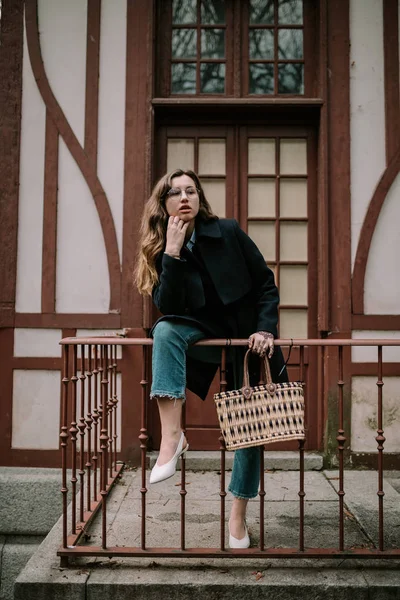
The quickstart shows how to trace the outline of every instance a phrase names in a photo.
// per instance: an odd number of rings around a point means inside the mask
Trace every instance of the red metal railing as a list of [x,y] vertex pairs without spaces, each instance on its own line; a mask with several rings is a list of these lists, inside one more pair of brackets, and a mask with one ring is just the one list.
[[[220,439],[220,548],[186,548],[185,502],[186,498],[186,476],[184,454],[182,459],[180,492],[181,500],[180,548],[148,548],[146,542],[146,496],[148,375],[147,371],[148,359],[152,340],[144,338],[94,337],[90,338],[66,338],[61,341],[63,349],[61,450],[62,458],[63,535],[62,546],[58,552],[63,567],[67,565],[69,557],[77,556],[218,557],[315,558],[319,557],[388,558],[400,558],[400,548],[384,549],[384,506],[383,473],[384,435],[382,422],[383,400],[383,346],[400,346],[400,340],[352,340],[346,339],[326,340],[276,340],[276,345],[299,347],[299,379],[305,382],[305,348],[317,347],[322,366],[326,364],[326,351],[328,347],[337,347],[337,379],[338,419],[337,444],[339,475],[338,497],[339,505],[339,542],[337,548],[306,548],[304,540],[304,441],[299,442],[299,540],[297,548],[266,548],[264,534],[264,454],[261,450],[259,504],[260,526],[258,547],[241,550],[230,550],[225,548],[225,448],[222,435]],[[345,503],[344,476],[344,455],[346,440],[344,425],[344,402],[343,349],[350,346],[377,346],[377,405],[378,495],[379,533],[378,548],[345,548],[344,537]],[[141,516],[140,547],[110,547],[107,543],[107,498],[123,467],[117,460],[117,414],[119,403],[117,391],[117,346],[142,346],[141,413],[141,426],[139,435],[141,454]],[[81,542],[96,514],[101,509],[101,546],[84,546]],[[220,390],[225,391],[226,342],[222,340],[203,340],[198,345],[222,346],[220,374]],[[67,468],[71,469],[71,504],[68,510]],[[229,345],[246,346],[247,340],[229,340]],[[307,406],[307,391],[305,387],[305,401]],[[183,413],[183,428],[185,428],[185,417]]]

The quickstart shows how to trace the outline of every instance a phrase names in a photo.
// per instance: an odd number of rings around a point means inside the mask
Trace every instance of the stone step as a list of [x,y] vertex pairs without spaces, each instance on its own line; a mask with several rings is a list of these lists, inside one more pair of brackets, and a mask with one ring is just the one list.
[[[186,470],[195,472],[204,471],[220,471],[220,452],[216,451],[189,451],[186,454]],[[293,451],[266,451],[264,454],[264,461],[265,469],[270,470],[295,471],[299,470],[299,452]],[[323,459],[322,454],[315,452],[305,452],[304,459],[304,465],[305,471],[317,471],[323,469]],[[234,452],[226,452],[225,458],[226,470],[231,470],[233,465]],[[159,452],[148,452],[148,464],[149,468],[153,468]],[[180,461],[178,461],[178,469],[180,469]]]
[[[214,472],[204,472],[188,478],[189,493],[186,498],[186,548],[194,547],[194,543],[206,550],[200,559],[186,556],[127,558],[103,556],[77,559],[67,568],[60,568],[60,561],[56,554],[62,539],[62,523],[61,518],[29,561],[17,579],[14,590],[14,600],[102,600],[109,598],[116,600],[204,600],[318,600],[394,600],[399,598],[400,580],[399,560],[356,560],[352,557],[309,559],[300,557],[293,559],[249,558],[236,560],[228,550],[225,558],[207,558],[207,548],[218,548],[220,500],[218,490],[219,476]],[[313,471],[305,474],[306,503],[305,510],[305,547],[321,548],[338,547],[338,526],[337,471]],[[276,471],[267,474],[265,505],[267,547],[274,548],[298,547],[298,473]],[[126,471],[108,498],[107,525],[108,544],[122,548],[141,546],[141,471]],[[345,472],[345,480],[348,484],[348,507],[344,524],[346,548],[369,548],[375,535],[376,511],[376,472]],[[146,510],[146,547],[180,547],[180,505],[179,475],[175,481],[171,479],[148,488]],[[390,535],[385,541],[389,547],[399,548],[399,477],[384,481],[386,504],[385,525]],[[248,520],[253,545],[257,547],[259,508],[256,500],[249,505]],[[86,545],[101,546],[102,517],[100,513],[92,525]],[[362,527],[359,523],[358,506],[362,509]],[[226,521],[229,508],[228,495]]]

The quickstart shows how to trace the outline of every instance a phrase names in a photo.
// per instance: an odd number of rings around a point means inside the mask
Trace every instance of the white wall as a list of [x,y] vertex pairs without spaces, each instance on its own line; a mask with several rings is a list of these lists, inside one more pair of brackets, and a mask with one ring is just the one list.
[[[59,164],[56,271],[56,311],[70,313],[108,313],[110,298],[108,267],[103,235],[97,211],[88,186],[64,141],[59,139]],[[33,76],[25,38],[24,45],[21,149],[17,285],[17,312],[41,312],[41,293],[45,119],[46,110]],[[98,177],[105,191],[115,225],[120,259],[122,255],[122,232],[124,165],[126,42],[126,1],[103,0],[101,12],[98,155]],[[38,16],[40,43],[45,71],[52,91],[82,148],[84,143],[85,113],[87,3],[80,0],[38,0]]]
[[[377,377],[364,376],[360,377],[353,377],[352,385],[351,438],[351,449],[355,452],[377,452],[377,443],[375,439],[377,435],[377,407],[378,389],[376,385]],[[384,444],[384,451],[391,452],[400,452],[400,444],[399,428],[400,420],[400,377],[385,377],[383,389],[383,429],[386,440]]]
[[[353,267],[361,230],[367,210],[377,185],[386,168],[385,143],[384,51],[383,34],[383,0],[350,0],[350,37],[351,47],[350,58],[351,142],[351,211],[352,263]],[[400,314],[400,280],[399,273],[400,239],[400,177],[397,177],[386,198],[373,235],[366,268],[364,294],[365,314]],[[357,452],[376,452],[377,406],[377,377],[352,377],[352,428],[351,449]],[[400,451],[399,377],[385,377],[383,389],[383,426],[387,440],[384,447],[387,452]],[[352,361],[357,362],[367,362],[377,364],[377,349],[372,347],[358,347],[352,349]],[[380,338],[400,339],[400,331],[352,331],[353,339],[369,338],[374,339]],[[396,362],[400,360],[400,348],[385,347],[383,351],[383,361]]]
[[99,99],[98,169],[99,178],[107,195],[116,228],[120,256],[122,260],[122,228],[123,206],[124,162],[125,138],[125,91],[126,69],[126,15],[127,11],[126,0],[102,0],[101,9],[100,57]]
[[388,193],[378,219],[372,240],[366,268],[364,294],[364,309],[366,314],[400,314],[400,269],[399,265],[400,249],[400,175],[399,173]]
[[16,293],[16,312],[41,313],[41,285],[42,251],[43,205],[44,171],[45,119],[45,107],[41,99],[32,71],[27,48],[26,36],[24,33],[23,62],[22,112],[21,123],[20,158],[20,177],[18,220],[17,270]]
[[353,266],[362,224],[375,188],[385,168],[385,130],[383,48],[383,13],[382,0],[350,0],[350,99],[351,119],[350,123],[351,139],[351,213],[352,259]]
[[47,370],[17,370],[13,371],[13,403],[12,426],[12,448],[37,449],[44,450],[55,449],[59,448],[60,392],[60,372]]

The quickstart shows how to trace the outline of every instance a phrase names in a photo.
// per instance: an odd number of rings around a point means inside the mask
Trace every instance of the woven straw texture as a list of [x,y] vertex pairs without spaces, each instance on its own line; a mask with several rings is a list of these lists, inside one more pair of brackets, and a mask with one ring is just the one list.
[[245,374],[244,387],[238,390],[216,393],[214,397],[220,428],[228,450],[233,450],[285,440],[304,440],[304,402],[303,387],[301,382],[295,382],[276,384],[272,383],[268,364],[266,368],[267,384],[253,387],[248,386],[247,354],[245,360]]
[[225,440],[226,448],[232,450],[270,443],[283,440],[304,440],[304,401],[302,384],[297,382],[276,384],[276,393],[270,394],[266,385],[255,386],[249,400],[245,398],[241,390],[219,393],[214,395],[221,431]]

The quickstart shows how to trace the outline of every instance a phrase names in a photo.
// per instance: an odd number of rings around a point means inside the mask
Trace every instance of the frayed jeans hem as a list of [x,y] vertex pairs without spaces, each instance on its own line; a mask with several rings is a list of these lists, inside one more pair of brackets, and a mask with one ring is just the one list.
[[235,498],[239,499],[248,500],[256,498],[258,494],[258,491],[253,495],[237,494],[239,493],[235,492],[229,485],[228,490]]
[[152,391],[150,394],[150,399],[159,398],[163,398],[172,400],[176,401],[177,400],[182,400],[182,404],[186,402],[186,399],[185,394],[178,394],[180,393],[175,394],[162,391]]

